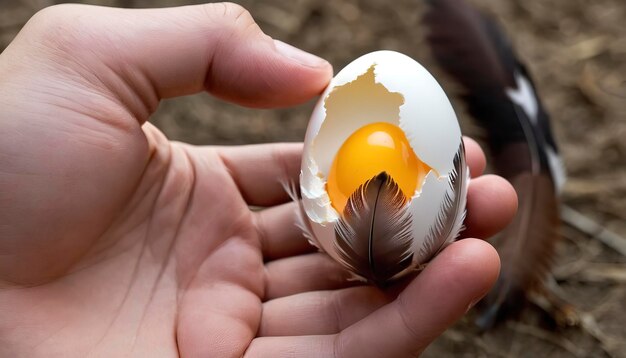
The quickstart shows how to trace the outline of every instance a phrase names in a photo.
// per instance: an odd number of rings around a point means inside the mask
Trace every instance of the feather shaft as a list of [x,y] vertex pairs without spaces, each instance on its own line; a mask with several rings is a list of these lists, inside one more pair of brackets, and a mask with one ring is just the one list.
[[411,216],[407,209],[406,198],[397,184],[386,172],[382,172],[359,187],[350,197],[342,215],[335,226],[336,239],[335,244],[339,258],[343,265],[355,274],[379,286],[384,285],[396,275],[408,267],[412,261],[411,244],[412,240],[410,228],[411,222]]

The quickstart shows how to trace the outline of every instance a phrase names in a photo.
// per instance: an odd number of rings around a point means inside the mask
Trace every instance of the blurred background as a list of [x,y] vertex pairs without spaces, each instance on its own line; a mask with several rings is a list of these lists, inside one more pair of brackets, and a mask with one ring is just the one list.
[[[539,94],[552,117],[552,123],[569,177],[563,193],[563,202],[623,238],[626,234],[626,25],[626,2],[622,0],[534,0],[516,1],[494,0],[467,0],[497,19],[511,37],[519,55],[528,65],[537,83]],[[472,324],[472,314],[444,334],[423,356],[430,357],[626,357],[626,258],[597,239],[594,234],[584,234],[568,225],[564,225],[554,275],[566,298],[580,310],[585,320],[584,328],[559,328],[549,323],[539,309],[529,306],[519,319],[505,323],[492,332],[480,333]],[[421,0],[354,0],[338,1],[300,0],[237,1],[246,7],[267,34],[324,57],[338,70],[361,54],[378,49],[389,49],[403,52],[423,63],[438,79],[451,95],[455,92],[445,75],[435,66],[425,45],[420,20],[425,8]],[[289,109],[269,110],[251,110],[224,103],[204,94],[163,102],[151,121],[163,130],[169,138],[196,144],[236,144],[302,140],[313,103]],[[0,51],[6,47],[24,24],[36,11],[59,2],[50,0],[0,0]],[[92,0],[83,3],[123,7],[162,7],[198,3],[202,1],[166,0]],[[467,116],[461,103],[453,96],[452,100],[461,120],[464,133],[480,138],[482,134]]]

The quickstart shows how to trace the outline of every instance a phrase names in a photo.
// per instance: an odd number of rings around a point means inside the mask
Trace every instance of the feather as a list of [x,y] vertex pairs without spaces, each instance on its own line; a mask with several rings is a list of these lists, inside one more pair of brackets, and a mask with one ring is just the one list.
[[537,95],[534,85],[525,67],[518,59],[502,30],[490,19],[461,0],[430,0],[431,6],[423,21],[429,29],[428,42],[437,61],[463,88],[463,99],[470,113],[486,131],[496,171],[512,183],[519,197],[519,209],[514,221],[493,243],[500,255],[502,264],[500,277],[496,285],[480,305],[482,309],[476,323],[483,328],[491,328],[497,320],[520,309],[526,292],[542,285],[549,272],[559,234],[558,207],[558,192],[564,179],[564,174],[550,126],[549,117]]
[[349,198],[342,216],[335,225],[336,246],[339,257],[343,264],[355,274],[378,286],[383,286],[396,275],[406,269],[411,264],[413,257],[411,249],[412,238],[411,231],[411,216],[407,209],[406,198],[397,184],[386,172],[382,172],[359,187]]
[[466,213],[465,207],[467,190],[469,182],[469,171],[466,163],[465,150],[463,140],[454,158],[454,170],[449,174],[448,179],[449,187],[445,195],[435,222],[430,229],[423,246],[420,250],[420,262],[428,262],[444,248],[455,240],[462,229],[463,231],[463,223]]
[[308,241],[311,245],[316,247],[318,250],[323,251],[321,244],[318,241],[313,232],[313,229],[307,217],[304,207],[302,203],[301,196],[298,189],[299,186],[294,183],[294,181],[289,181],[280,179],[280,183],[285,191],[293,201],[297,203],[298,209],[296,212],[296,220],[295,225],[302,231],[303,235]]
[[494,287],[478,306],[481,313],[477,318],[476,324],[480,327],[486,329],[492,327],[498,319],[517,313],[524,303],[527,294],[535,290],[540,290],[546,277],[550,270],[554,253],[556,240],[559,236],[559,225],[558,202],[552,180],[548,175],[536,175],[529,172],[518,175],[512,179],[512,183],[519,196],[519,206],[518,213],[512,223],[497,237],[492,242],[501,257],[502,264],[499,278]]

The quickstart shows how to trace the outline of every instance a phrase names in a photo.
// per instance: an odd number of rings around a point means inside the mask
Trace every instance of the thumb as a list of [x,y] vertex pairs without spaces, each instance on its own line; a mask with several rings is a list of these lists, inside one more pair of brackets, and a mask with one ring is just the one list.
[[[272,107],[293,105],[303,102],[320,93],[327,84],[332,74],[332,67],[327,61],[265,35],[247,10],[238,5],[229,3],[218,3],[165,9],[121,9],[79,5],[61,5],[48,8],[34,17],[29,26],[57,56],[77,63],[77,67],[95,73],[106,82],[105,87],[116,90],[116,95],[138,94],[150,109],[155,107],[159,99],[196,93],[205,90],[220,98],[240,104],[255,107]],[[113,71],[113,76],[108,77],[102,72]],[[122,99],[124,103],[133,102]]]

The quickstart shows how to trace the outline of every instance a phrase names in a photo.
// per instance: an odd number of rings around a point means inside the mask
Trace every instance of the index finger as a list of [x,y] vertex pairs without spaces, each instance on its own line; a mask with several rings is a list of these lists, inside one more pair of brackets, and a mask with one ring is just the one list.
[[291,200],[285,189],[284,185],[292,182],[297,183],[300,171],[300,163],[303,147],[302,143],[279,143],[277,144],[265,144],[218,148],[218,153],[245,201],[250,205],[265,206],[272,206],[281,204]]

